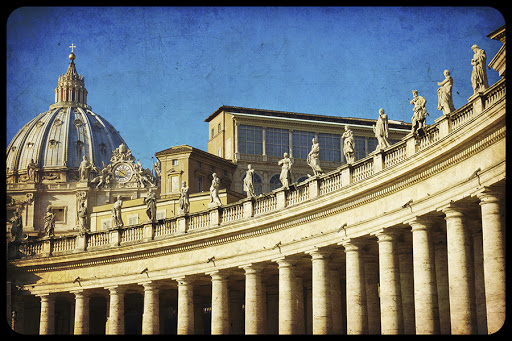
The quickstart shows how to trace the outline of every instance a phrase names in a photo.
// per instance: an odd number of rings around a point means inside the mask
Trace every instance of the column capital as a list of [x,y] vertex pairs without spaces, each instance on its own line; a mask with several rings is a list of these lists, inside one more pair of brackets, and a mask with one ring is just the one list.
[[432,219],[428,217],[422,216],[418,216],[406,221],[403,222],[406,224],[411,226],[411,232],[422,230],[430,230],[432,226]]
[[339,244],[337,245],[342,245],[345,249],[345,254],[346,252],[357,251],[361,251],[364,246],[364,241],[356,239],[350,238],[337,243]]
[[371,235],[378,238],[378,243],[383,242],[389,242],[396,241],[397,238],[396,238],[399,234],[400,233],[396,230],[392,228],[385,228],[378,231],[369,234]]
[[500,201],[500,197],[502,196],[502,192],[500,189],[489,187],[484,187],[475,194],[478,198],[480,201],[480,205],[488,203],[496,203]]
[[250,264],[240,265],[241,266],[237,267],[245,270],[245,274],[251,274],[260,273],[264,267],[264,265],[262,264],[252,263],[248,263]]
[[55,300],[55,295],[52,293],[40,293],[35,295],[41,298],[41,300],[50,301]]
[[82,288],[78,289],[75,289],[68,291],[73,294],[74,294],[76,298],[85,297],[89,297],[90,293],[90,291]]
[[111,295],[122,294],[126,291],[126,287],[125,286],[117,285],[113,285],[109,286],[105,286],[104,288],[108,290],[110,290],[109,291]]
[[139,282],[136,284],[143,286],[144,290],[145,291],[159,290],[159,284],[154,281],[150,280],[147,281]]
[[272,261],[277,263],[278,264],[278,268],[287,268],[294,266],[296,262],[295,262],[291,259],[284,256],[278,258],[272,259]]
[[216,270],[206,273],[206,274],[211,276],[212,281],[226,281],[228,278],[229,272],[223,269],[221,270]]
[[331,252],[327,250],[323,250],[318,248],[314,248],[316,249],[310,250],[304,252],[312,257],[312,260],[320,259],[329,258],[331,254]]
[[467,210],[466,206],[465,208],[461,203],[450,202],[450,203],[440,207],[438,210],[439,211],[443,212],[445,215],[445,221],[447,218],[458,217],[464,217]]
[[181,276],[173,278],[177,283],[178,286],[183,285],[190,285],[194,282],[194,278],[193,278],[189,275],[184,275],[182,276]]

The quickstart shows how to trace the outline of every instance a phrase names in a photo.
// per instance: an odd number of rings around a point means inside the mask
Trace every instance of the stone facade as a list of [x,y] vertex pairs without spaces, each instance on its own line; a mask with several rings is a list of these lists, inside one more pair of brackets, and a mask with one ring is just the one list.
[[[68,237],[65,241],[53,238],[11,246],[7,280],[11,286],[11,310],[15,312],[14,329],[26,333],[163,333],[327,334],[331,333],[434,334],[487,334],[500,330],[505,318],[504,210],[505,162],[505,81],[501,80],[465,106],[437,120],[417,144],[412,134],[391,148],[328,173],[312,178],[293,189],[276,191],[255,199],[248,199],[207,210],[208,224],[198,227],[197,222],[206,213],[197,213],[170,219],[178,228],[155,237],[159,225],[148,225],[139,239],[123,243],[124,229]],[[99,238],[106,242],[93,244]]]

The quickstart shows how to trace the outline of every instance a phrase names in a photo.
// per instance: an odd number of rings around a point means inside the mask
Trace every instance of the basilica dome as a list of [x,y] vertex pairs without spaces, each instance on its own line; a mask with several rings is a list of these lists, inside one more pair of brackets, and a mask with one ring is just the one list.
[[87,91],[84,85],[84,77],[77,73],[74,61],[76,57],[74,53],[69,54],[70,63],[66,73],[58,77],[58,85],[55,91],[55,103],[51,104],[49,110],[38,115],[20,129],[10,143],[7,149],[6,165],[7,176],[11,175],[12,182],[17,175],[22,182],[23,173],[27,172],[30,163],[36,164],[41,174],[50,171],[55,171],[78,168],[84,156],[95,166],[102,168],[103,163],[108,164],[112,156],[112,151],[125,142],[116,129],[106,120],[98,114],[93,112],[91,106],[87,105]]

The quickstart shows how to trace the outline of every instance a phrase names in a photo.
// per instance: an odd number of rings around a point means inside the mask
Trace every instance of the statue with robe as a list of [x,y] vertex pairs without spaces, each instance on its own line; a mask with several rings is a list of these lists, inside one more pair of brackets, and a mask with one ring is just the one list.
[[144,197],[144,202],[146,205],[146,213],[149,219],[149,220],[154,221],[156,220],[156,207],[157,201],[153,188],[149,188],[147,197],[145,199]]
[[47,211],[45,214],[43,218],[45,235],[48,237],[50,237],[54,236],[55,220],[55,216],[53,212],[52,211],[51,206],[47,206]]
[[388,118],[387,113],[386,115],[383,108],[379,109],[379,118],[378,118],[375,126],[373,126],[373,130],[377,139],[378,143],[376,150],[379,150],[384,149],[390,146],[390,144],[388,140]]
[[243,181],[243,186],[244,190],[246,193],[248,198],[251,198],[255,196],[254,185],[254,174],[255,170],[253,169],[251,164],[248,165],[248,171],[247,169],[246,174]]
[[291,169],[293,164],[292,160],[288,157],[288,153],[284,153],[283,155],[283,159],[281,159],[278,163],[281,167],[280,180],[283,188],[288,189],[289,189],[289,185],[292,181],[291,176]]
[[412,133],[417,139],[419,130],[424,128],[426,120],[426,117],[428,114],[425,106],[427,101],[423,97],[418,95],[418,90],[412,90],[413,98],[410,102],[410,104],[414,105],[413,111],[414,113],[412,117]]
[[123,201],[122,201],[120,196],[117,196],[117,200],[114,204],[111,210],[112,216],[112,226],[115,227],[122,227],[124,226],[121,215],[121,209]]
[[219,195],[220,180],[217,176],[215,172],[212,175],[212,182],[210,188],[210,206],[217,206],[222,205]]
[[319,144],[317,139],[313,137],[312,142],[312,148],[307,157],[307,163],[312,169],[315,176],[323,173],[323,172],[320,166],[320,160],[319,156],[320,150],[320,144]]
[[488,82],[486,70],[486,54],[484,50],[479,48],[477,45],[473,45],[471,48],[474,53],[474,55],[471,61],[471,65],[473,66],[471,77],[472,86],[475,94],[479,92],[483,92],[485,90],[489,87]]
[[22,233],[23,225],[21,216],[17,210],[14,211],[14,216],[10,219],[11,225],[11,230],[12,242],[20,242],[22,238]]
[[452,93],[453,79],[450,75],[449,69],[444,71],[445,80],[441,82],[438,82],[438,86],[440,86],[437,91],[438,97],[438,110],[442,110],[444,115],[448,114],[456,110],[453,104]]
[[342,135],[342,136],[344,143],[343,147],[343,151],[347,164],[351,164],[355,162],[355,144],[352,130],[347,126],[345,126],[345,131]]
[[189,188],[186,183],[186,181],[182,181],[182,186],[180,190],[179,203],[181,214],[188,214],[189,212],[190,205],[189,198]]

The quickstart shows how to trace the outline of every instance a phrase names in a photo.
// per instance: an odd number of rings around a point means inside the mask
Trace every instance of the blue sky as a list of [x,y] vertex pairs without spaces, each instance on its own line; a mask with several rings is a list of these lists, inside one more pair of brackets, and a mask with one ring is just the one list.
[[[449,69],[454,80],[453,95],[455,108],[461,107],[473,93],[470,79],[471,71],[472,45],[477,44],[486,51],[489,62],[501,46],[500,42],[486,38],[487,34],[506,23],[501,13],[494,8],[448,7],[318,7],[241,7],[100,7],[24,7],[13,11],[7,20],[6,61],[7,80],[6,95],[6,144],[10,141],[21,127],[52,104],[58,76],[67,70],[71,42],[75,45],[77,71],[85,77],[89,106],[115,126],[144,167],[151,167],[151,158],[157,152],[175,145],[187,144],[207,151],[208,124],[203,121],[221,105],[226,105],[347,117],[378,118],[378,108],[384,108],[390,119],[410,121],[412,114],[412,89],[426,98],[429,124],[442,114],[437,108],[437,82],[444,80],[443,71]],[[499,79],[498,73],[490,68],[488,76],[491,85]]]

